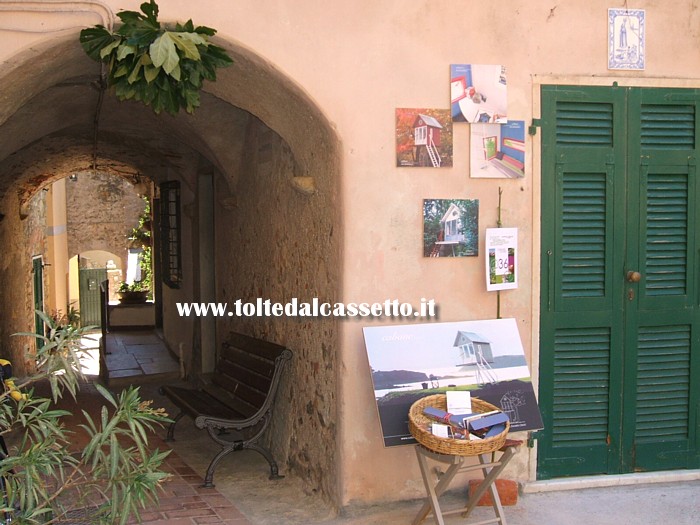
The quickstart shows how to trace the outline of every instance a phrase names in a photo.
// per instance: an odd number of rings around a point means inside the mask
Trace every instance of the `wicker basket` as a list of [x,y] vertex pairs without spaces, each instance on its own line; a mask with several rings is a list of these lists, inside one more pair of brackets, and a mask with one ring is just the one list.
[[[437,453],[464,456],[477,455],[492,452],[501,448],[504,444],[511,425],[507,421],[505,430],[498,435],[480,440],[473,440],[444,438],[436,436],[431,433],[431,423],[435,422],[423,414],[423,408],[432,407],[446,411],[447,403],[445,394],[437,394],[424,397],[414,402],[409,411],[409,429],[412,435],[421,445]],[[472,408],[475,413],[481,413],[499,409],[491,404],[476,398],[471,398]]]

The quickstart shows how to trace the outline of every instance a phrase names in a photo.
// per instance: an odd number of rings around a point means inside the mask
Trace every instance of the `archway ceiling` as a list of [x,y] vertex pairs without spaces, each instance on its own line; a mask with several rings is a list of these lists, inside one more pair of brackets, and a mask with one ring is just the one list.
[[[241,45],[221,41],[234,59],[233,66],[218,71],[218,81],[205,83],[201,105],[192,116],[183,112],[175,117],[165,114],[157,115],[139,102],[120,102],[109,92],[105,94],[100,114],[97,165],[113,166],[115,171],[137,172],[157,180],[191,176],[198,167],[212,166],[221,172],[230,189],[234,188],[241,173],[240,169],[247,130],[252,119],[259,120],[280,136],[290,147],[295,159],[294,175],[328,177],[340,166],[340,144],[334,128],[306,93],[273,65]],[[66,176],[80,166],[90,166],[93,158],[93,125],[99,92],[97,88],[100,66],[88,58],[79,45],[77,32],[69,31],[59,37],[40,42],[0,64],[0,173],[0,197],[18,185],[24,185],[19,192],[34,191],[49,180]]]
[[[157,181],[189,174],[204,161],[220,169],[229,179],[235,176],[231,169],[238,166],[250,113],[203,91],[201,105],[193,116],[183,112],[176,116],[165,114],[156,115],[151,109],[138,102],[131,101],[121,102],[109,91],[105,92],[98,116],[99,125],[96,144],[94,134],[99,95],[99,66],[85,57],[78,45],[67,46],[66,52],[75,54],[66,63],[64,55],[59,62],[70,65],[65,70],[73,74],[75,62],[82,64],[80,74],[68,77],[60,76],[55,70],[55,63],[42,54],[33,62],[35,67],[19,68],[15,75],[14,89],[6,91],[0,103],[0,165],[0,195],[13,188],[18,190],[21,202],[44,185],[73,173],[92,169],[94,160],[97,169],[126,177],[134,182],[138,174]],[[23,84],[33,87],[35,94],[29,98],[26,94],[32,90],[17,89]],[[43,65],[35,63],[40,59],[47,62]]]

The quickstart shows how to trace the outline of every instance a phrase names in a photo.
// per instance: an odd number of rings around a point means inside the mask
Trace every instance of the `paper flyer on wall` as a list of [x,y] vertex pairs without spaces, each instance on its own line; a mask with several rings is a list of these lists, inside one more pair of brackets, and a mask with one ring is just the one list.
[[518,285],[517,274],[518,263],[517,258],[518,251],[517,244],[518,232],[517,228],[491,228],[486,230],[485,238],[486,260],[486,283],[488,291],[515,289]]

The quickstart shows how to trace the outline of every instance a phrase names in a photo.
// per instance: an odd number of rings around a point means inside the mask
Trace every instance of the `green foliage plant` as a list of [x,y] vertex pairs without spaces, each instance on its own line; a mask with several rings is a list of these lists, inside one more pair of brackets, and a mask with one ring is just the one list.
[[[0,433],[8,442],[9,454],[0,461],[0,475],[3,489],[0,501],[0,522],[27,525],[71,522],[69,517],[87,510],[91,523],[110,524],[124,524],[133,519],[140,519],[140,509],[157,502],[160,488],[169,475],[160,469],[169,451],[151,450],[148,445],[148,434],[169,420],[163,410],[153,408],[150,401],[141,400],[138,388],[131,386],[116,396],[100,385],[94,385],[106,402],[96,416],[82,410],[82,424],[75,422],[73,413],[63,408],[67,403],[59,402],[66,392],[75,399],[81,383],[85,381],[80,362],[83,352],[79,341],[91,327],[79,328],[69,325],[59,325],[42,312],[37,312],[46,324],[46,336],[19,332],[15,335],[37,337],[40,343],[36,354],[37,372],[24,379],[14,378],[16,387],[27,394],[18,399],[7,388],[0,396]],[[83,433],[87,444],[80,447],[75,446],[76,430]],[[50,386],[49,396],[39,394],[37,388],[42,384],[45,390]]]
[[144,292],[149,291],[148,284],[140,279],[139,281],[135,281],[131,283],[131,284],[125,281],[121,282],[117,290],[119,292]]
[[142,13],[131,11],[121,11],[117,15],[123,24],[113,33],[101,25],[84,29],[80,32],[80,43],[89,57],[106,65],[108,86],[113,86],[117,97],[121,100],[138,100],[151,107],[159,115],[163,110],[174,115],[183,107],[190,114],[200,105],[200,91],[205,80],[216,81],[216,68],[230,66],[233,62],[224,49],[209,42],[209,38],[217,32],[213,29],[205,26],[194,26],[191,20],[182,25],[177,23],[173,29],[162,26],[158,20],[159,8],[154,0],[140,5]]
[[[139,257],[139,265],[141,272],[140,286],[137,290],[149,291],[149,299],[153,299],[152,283],[153,279],[152,258],[152,250],[151,213],[150,200],[147,196],[143,196],[145,206],[143,211],[139,217],[138,225],[132,229],[128,238],[132,246],[141,248],[142,251]],[[126,284],[122,283],[125,288],[121,288],[117,291],[127,291]]]

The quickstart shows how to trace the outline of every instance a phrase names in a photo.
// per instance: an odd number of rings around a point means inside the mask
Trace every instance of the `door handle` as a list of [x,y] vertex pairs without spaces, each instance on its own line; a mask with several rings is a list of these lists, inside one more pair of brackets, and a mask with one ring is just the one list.
[[642,277],[642,274],[636,271],[631,271],[631,270],[627,272],[626,277],[627,281],[631,283],[639,283]]

